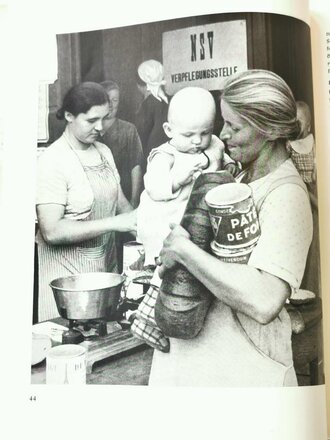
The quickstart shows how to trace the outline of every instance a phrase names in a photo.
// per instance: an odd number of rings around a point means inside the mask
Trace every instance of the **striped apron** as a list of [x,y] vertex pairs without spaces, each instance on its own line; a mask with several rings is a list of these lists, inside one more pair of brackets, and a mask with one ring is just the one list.
[[[59,316],[52,290],[49,284],[55,278],[89,272],[117,272],[117,261],[114,237],[114,232],[110,232],[89,240],[73,245],[63,245],[55,246],[46,244],[39,230],[37,238],[38,246],[39,276],[38,315],[38,321],[42,321],[54,318]],[[95,166],[82,166],[88,178],[94,195],[94,200],[90,215],[85,219],[79,221],[86,221],[95,220],[116,215],[118,195],[118,185],[112,169],[106,159],[101,155],[102,163]]]

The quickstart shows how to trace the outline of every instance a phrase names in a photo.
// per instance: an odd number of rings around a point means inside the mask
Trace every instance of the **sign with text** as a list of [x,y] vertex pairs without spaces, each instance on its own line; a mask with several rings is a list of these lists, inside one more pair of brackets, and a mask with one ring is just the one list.
[[224,79],[236,72],[247,70],[248,66],[247,58],[246,20],[231,21],[192,27],[163,33],[163,61],[166,84],[166,90],[169,95],[173,95],[177,91],[184,87],[191,86],[203,87],[209,90],[219,89]]

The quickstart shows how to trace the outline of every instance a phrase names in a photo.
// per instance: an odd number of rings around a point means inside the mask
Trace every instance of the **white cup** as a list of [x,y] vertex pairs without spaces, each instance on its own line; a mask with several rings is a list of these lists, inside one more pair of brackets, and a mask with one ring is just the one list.
[[63,345],[55,346],[48,351],[46,359],[46,384],[86,384],[86,348],[80,345],[70,344],[65,344]]

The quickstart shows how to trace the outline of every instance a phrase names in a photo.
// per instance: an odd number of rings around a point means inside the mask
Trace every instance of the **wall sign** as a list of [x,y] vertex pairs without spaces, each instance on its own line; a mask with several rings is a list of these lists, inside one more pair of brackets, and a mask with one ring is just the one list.
[[237,20],[187,28],[163,33],[163,63],[164,67],[167,93],[171,95],[182,88],[188,86],[199,86],[211,90],[219,89],[224,79],[236,72],[247,70],[247,47],[246,20]]

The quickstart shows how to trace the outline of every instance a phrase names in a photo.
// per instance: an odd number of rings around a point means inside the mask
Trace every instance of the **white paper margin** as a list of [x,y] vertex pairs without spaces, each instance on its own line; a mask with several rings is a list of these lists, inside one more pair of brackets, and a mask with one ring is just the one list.
[[[1,239],[2,259],[1,272],[2,288],[0,294],[3,299],[3,346],[5,354],[2,361],[4,383],[4,405],[12,404],[13,421],[7,416],[2,428],[9,438],[19,438],[16,432],[33,439],[55,439],[74,435],[79,439],[103,437],[174,439],[214,438],[228,440],[287,440],[317,440],[325,438],[325,386],[277,389],[151,389],[144,387],[91,386],[80,388],[30,386],[30,331],[32,308],[35,176],[35,148],[37,136],[37,104],[38,78],[42,69],[51,81],[57,66],[48,65],[47,52],[47,38],[51,41],[55,33],[74,32],[90,29],[99,29],[200,14],[243,11],[280,13],[294,16],[308,22],[307,2],[302,0],[248,1],[219,0],[154,2],[145,0],[137,1],[45,1],[10,1],[10,22],[7,28],[2,27],[1,50],[5,54],[1,82],[8,91],[2,104],[5,126],[1,196]],[[38,399],[34,402],[28,399],[34,395]]]

